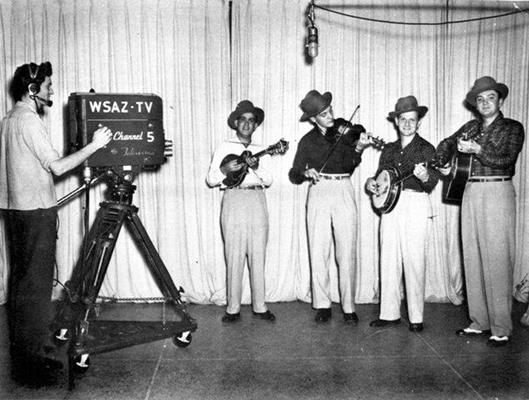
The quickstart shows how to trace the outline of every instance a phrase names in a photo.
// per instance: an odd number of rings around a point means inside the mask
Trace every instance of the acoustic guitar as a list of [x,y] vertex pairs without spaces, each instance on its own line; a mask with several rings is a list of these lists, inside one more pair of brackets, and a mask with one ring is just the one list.
[[[473,160],[473,154],[459,152],[457,148],[452,157],[451,162],[450,180],[446,181],[443,187],[443,200],[446,202],[461,203],[466,184],[471,175],[471,168]],[[471,130],[463,133],[463,139],[468,140],[472,139],[480,134],[481,130],[481,125],[475,125]]]
[[243,168],[239,170],[230,172],[222,182],[228,188],[238,187],[244,180],[248,172],[249,167],[247,159],[251,157],[259,158],[267,154],[272,155],[285,153],[288,149],[289,143],[283,139],[280,139],[277,143],[268,147],[268,148],[253,155],[250,151],[244,151],[241,155],[229,154],[223,159],[220,165],[221,168],[230,161],[237,160],[237,164],[243,164]]
[[472,154],[462,153],[457,151],[452,157],[451,163],[450,180],[446,181],[443,187],[443,198],[445,202],[461,203],[466,184],[471,175],[471,169],[473,158]]

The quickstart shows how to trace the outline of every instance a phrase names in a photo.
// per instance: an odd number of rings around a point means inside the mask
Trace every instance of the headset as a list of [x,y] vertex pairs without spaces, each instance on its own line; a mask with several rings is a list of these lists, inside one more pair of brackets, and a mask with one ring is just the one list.
[[53,103],[51,100],[47,100],[36,95],[40,92],[40,84],[37,80],[39,69],[39,65],[35,65],[37,66],[34,72],[33,70],[31,62],[28,66],[30,81],[31,83],[27,86],[30,93],[30,98],[34,100],[38,99],[43,102],[46,106],[51,107]]

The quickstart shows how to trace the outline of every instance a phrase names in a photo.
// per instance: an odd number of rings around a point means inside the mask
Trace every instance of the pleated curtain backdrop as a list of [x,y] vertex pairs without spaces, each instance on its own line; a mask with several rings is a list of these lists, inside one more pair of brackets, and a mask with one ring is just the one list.
[[[267,146],[283,138],[291,143],[287,154],[273,156],[274,182],[266,194],[270,217],[270,241],[267,249],[266,280],[268,302],[301,300],[310,303],[310,274],[305,223],[306,185],[291,185],[287,176],[300,138],[312,127],[299,121],[301,100],[309,90],[332,91],[335,115],[348,119],[359,104],[354,121],[385,141],[395,141],[398,135],[387,117],[400,96],[415,95],[429,110],[418,132],[435,146],[472,117],[462,104],[466,93],[478,76],[491,75],[511,88],[503,113],[528,125],[529,103],[528,13],[521,13],[499,18],[445,25],[405,25],[371,20],[435,23],[487,17],[513,10],[508,2],[413,0],[398,2],[366,0],[326,2],[334,12],[315,7],[320,47],[318,57],[310,61],[305,55],[308,0],[255,0],[135,0],[62,0],[0,1],[1,54],[0,74],[7,86],[17,65],[32,61],[52,61],[55,102],[45,119],[58,150],[67,151],[67,96],[73,92],[150,93],[158,94],[164,101],[164,125],[166,138],[174,141],[174,154],[157,172],[142,172],[136,180],[138,188],[134,198],[140,217],[176,283],[185,289],[184,298],[194,303],[224,305],[226,300],[225,267],[219,218],[222,193],[206,186],[205,177],[214,148],[233,134],[225,121],[238,102],[247,98],[265,110],[265,119],[254,135],[254,140]],[[441,203],[441,184],[431,193],[433,226],[428,254],[426,300],[460,304],[463,298],[463,274],[459,230],[459,207]],[[377,170],[379,151],[371,148],[365,151],[362,163],[351,179],[360,212],[356,298],[357,303],[378,303],[378,217],[373,211],[363,183]],[[160,294],[127,230],[121,234],[101,295],[122,298],[157,298]],[[61,207],[57,264],[59,282],[66,282],[78,258],[83,235],[83,196]],[[518,192],[516,285],[529,273],[524,243],[528,242],[526,205],[528,193],[526,178],[527,145],[518,160],[515,184]],[[81,185],[79,172],[57,182],[59,197]],[[90,215],[92,220],[107,187],[100,184],[90,191]],[[4,246],[0,252],[0,301],[5,297],[7,262]],[[13,106],[6,92],[0,95],[0,111],[4,114]],[[333,299],[338,300],[336,269],[332,269]],[[250,303],[249,281],[246,272],[243,302]],[[0,241],[5,234],[0,224]],[[349,18],[348,13],[365,19]]]

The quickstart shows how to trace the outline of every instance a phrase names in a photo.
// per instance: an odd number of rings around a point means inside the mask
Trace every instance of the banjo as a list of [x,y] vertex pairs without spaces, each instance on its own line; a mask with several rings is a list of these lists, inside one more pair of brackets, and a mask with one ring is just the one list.
[[396,205],[399,199],[404,179],[401,179],[401,174],[397,168],[391,168],[386,170],[382,170],[377,176],[375,180],[378,189],[377,193],[372,194],[371,198],[373,207],[381,214],[388,213],[392,211]]
[[[378,213],[382,214],[391,212],[395,207],[399,199],[402,190],[403,182],[415,174],[411,173],[403,177],[398,169],[394,167],[386,170],[382,170],[375,179],[377,189],[378,189],[377,193],[373,193],[371,198],[373,206]],[[426,165],[437,169],[441,164],[439,159],[436,155],[431,161],[425,163]]]

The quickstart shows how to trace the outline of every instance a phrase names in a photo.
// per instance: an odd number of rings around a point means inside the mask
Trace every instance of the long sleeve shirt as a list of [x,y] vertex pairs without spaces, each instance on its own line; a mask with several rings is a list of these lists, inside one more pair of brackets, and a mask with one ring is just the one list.
[[517,121],[505,118],[501,112],[499,116],[488,126],[484,128],[481,120],[475,119],[468,122],[452,135],[440,142],[437,149],[437,154],[444,162],[448,162],[457,150],[457,142],[459,138],[474,139],[481,147],[480,153],[472,155],[471,176],[513,176],[515,173],[515,165],[519,154],[523,146],[525,134],[523,125]]
[[383,149],[379,162],[379,166],[376,175],[377,175],[383,170],[387,170],[395,168],[399,171],[401,178],[408,176],[402,183],[402,190],[408,189],[413,191],[430,193],[439,181],[439,173],[429,165],[427,167],[429,174],[429,178],[425,183],[414,175],[412,175],[415,165],[419,163],[427,163],[433,160],[435,153],[435,147],[416,133],[411,142],[403,148],[400,140],[389,143]]
[[[352,174],[362,159],[361,153],[356,151],[356,142],[353,135],[349,133],[342,136],[336,144],[336,147],[326,162],[328,156],[335,144],[333,140],[328,140],[320,131],[315,127],[302,137],[299,143],[292,167],[289,173],[289,177],[292,183],[296,184],[300,184],[308,179],[303,174],[305,170],[313,168],[319,172],[331,174]],[[320,169],[324,166],[323,170]]]
[[[221,164],[225,157],[232,154],[239,156],[245,151],[250,151],[253,155],[265,149],[265,147],[257,144],[251,144],[247,147],[237,139],[221,142],[214,153],[206,179],[207,184],[212,187],[216,186],[220,186],[221,190],[227,187],[222,182],[226,177],[220,169]],[[259,165],[257,169],[248,168],[248,173],[241,184],[240,187],[255,186],[269,187],[273,181],[273,176],[270,169],[270,155],[265,155],[259,158]]]

